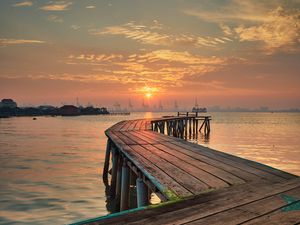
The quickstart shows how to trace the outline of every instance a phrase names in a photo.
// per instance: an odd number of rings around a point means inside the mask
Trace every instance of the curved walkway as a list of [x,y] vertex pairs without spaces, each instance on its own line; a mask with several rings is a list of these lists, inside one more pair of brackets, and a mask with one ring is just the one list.
[[157,193],[164,198],[175,203],[165,205],[163,202],[159,208],[151,206],[141,209],[122,212],[122,215],[114,214],[83,222],[93,224],[204,224],[234,224],[246,222],[258,224],[262,223],[267,224],[268,221],[283,221],[292,224],[300,219],[300,181],[298,177],[280,170],[255,162],[188,142],[184,140],[152,131],[151,120],[140,120],[122,121],[105,131],[108,138],[129,163],[136,168],[136,172],[141,173],[145,182],[151,190]]

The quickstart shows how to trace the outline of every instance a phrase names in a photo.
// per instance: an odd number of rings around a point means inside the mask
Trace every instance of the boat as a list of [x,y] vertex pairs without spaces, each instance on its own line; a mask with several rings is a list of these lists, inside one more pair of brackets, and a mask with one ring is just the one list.
[[192,110],[192,112],[205,113],[207,112],[207,108],[203,107],[205,108],[196,107],[193,107]]
[[195,112],[200,113],[206,113],[207,112],[207,108],[204,107],[202,108],[198,106],[197,97],[195,101],[195,105],[192,109],[192,112],[197,113]]

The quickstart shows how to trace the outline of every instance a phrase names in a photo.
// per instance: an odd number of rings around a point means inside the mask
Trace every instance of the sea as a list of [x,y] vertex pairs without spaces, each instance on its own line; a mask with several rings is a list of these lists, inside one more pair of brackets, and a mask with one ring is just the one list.
[[[171,112],[157,113],[146,112],[148,113],[132,113],[128,115],[108,115],[65,117],[39,117],[35,120],[31,117],[16,117],[0,119],[0,224],[66,224],[109,214],[105,192],[105,187],[102,181],[102,173],[107,139],[103,131],[119,121],[138,118],[155,118],[168,115],[177,115]],[[197,140],[190,141],[215,149],[265,164],[300,176],[300,113],[253,113],[220,112],[216,113],[208,113],[212,116],[210,136],[200,134]]]

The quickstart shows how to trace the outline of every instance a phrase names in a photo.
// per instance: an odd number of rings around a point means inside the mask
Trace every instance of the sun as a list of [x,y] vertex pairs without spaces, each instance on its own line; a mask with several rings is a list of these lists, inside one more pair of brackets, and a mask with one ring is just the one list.
[[152,97],[152,93],[151,92],[147,92],[146,94],[145,92],[145,97],[149,99],[150,98]]
[[138,92],[144,96],[144,98],[148,99],[149,100],[158,94],[160,90],[160,88],[151,86],[145,86],[141,87],[137,89],[136,88],[137,92]]

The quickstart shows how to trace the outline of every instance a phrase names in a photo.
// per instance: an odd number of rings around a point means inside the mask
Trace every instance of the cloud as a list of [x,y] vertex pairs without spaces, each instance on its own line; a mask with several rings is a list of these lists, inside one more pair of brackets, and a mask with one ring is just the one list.
[[193,16],[210,23],[212,22],[219,23],[229,22],[233,23],[250,22],[260,22],[270,20],[264,15],[270,10],[268,9],[273,8],[278,5],[278,1],[264,1],[242,0],[244,1],[236,0],[230,0],[225,6],[221,6],[216,4],[213,8],[218,10],[196,9],[186,9],[182,11],[187,15]]
[[89,32],[92,35],[118,35],[145,44],[164,46],[182,46],[205,47],[214,47],[221,44],[225,44],[227,42],[232,40],[227,37],[201,37],[189,34],[170,34],[162,33],[162,25],[158,21],[154,20],[152,25],[148,26],[141,24],[137,24],[134,22],[130,22],[120,26],[110,26],[103,29],[90,29]]
[[47,17],[47,20],[52,22],[61,23],[63,22],[63,19],[60,17],[56,15],[51,15]]
[[235,28],[234,30],[238,36],[240,41],[259,41],[263,43],[267,54],[271,54],[278,50],[287,51],[300,50],[297,46],[299,42],[300,36],[300,10],[290,12],[286,11],[282,7],[278,7],[278,8],[272,11],[268,15],[264,16],[267,18],[267,22],[254,26],[240,26]]
[[126,84],[130,83],[134,85],[137,84],[139,85],[144,84],[154,85],[162,89],[171,86],[178,86],[182,85],[182,78],[185,76],[200,76],[206,73],[219,70],[228,64],[229,59],[215,56],[206,57],[184,51],[185,52],[162,49],[160,50],[145,52],[139,52],[131,55],[115,54],[86,54],[70,55],[66,61],[68,65],[86,66],[93,71],[100,74],[107,80],[120,82]]
[[13,4],[13,7],[22,7],[26,6],[29,7],[33,5],[34,4],[30,1],[23,1],[15,4]]
[[41,7],[40,9],[44,10],[45,11],[63,11],[68,10],[68,8],[71,4],[72,6],[72,2],[62,1],[54,1],[56,2],[51,2],[47,5]]
[[[256,42],[259,44],[255,47],[255,51],[263,51],[264,54],[272,54],[278,51],[291,52],[299,50],[299,45],[298,47],[300,36],[300,11],[296,2],[290,2],[288,5],[286,1],[279,0],[273,1],[260,1],[246,0],[242,1],[236,0],[231,0],[226,4],[216,9],[218,10],[190,9],[184,10],[183,12],[188,15],[194,16],[206,22],[213,23],[217,23],[225,36],[231,40],[237,40],[241,42],[246,46],[250,42]],[[222,40],[214,39],[221,42],[224,40],[224,36]]]
[[38,40],[34,40],[18,39],[12,39],[0,38],[0,45],[1,47],[5,47],[13,45],[17,45],[30,44],[41,44],[46,42]]
[[71,25],[70,28],[74,30],[79,30],[80,28],[80,26],[78,25]]

